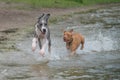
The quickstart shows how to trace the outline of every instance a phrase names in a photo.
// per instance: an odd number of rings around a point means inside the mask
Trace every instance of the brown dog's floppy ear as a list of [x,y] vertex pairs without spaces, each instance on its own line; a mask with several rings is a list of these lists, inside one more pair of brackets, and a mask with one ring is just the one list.
[[70,29],[72,30],[68,31],[72,33],[73,31],[73,29]]

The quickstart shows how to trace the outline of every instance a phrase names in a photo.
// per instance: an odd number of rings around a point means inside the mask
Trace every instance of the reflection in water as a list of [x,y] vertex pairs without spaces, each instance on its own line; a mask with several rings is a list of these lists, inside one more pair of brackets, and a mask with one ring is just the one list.
[[[31,44],[32,38],[28,38],[24,41],[19,43],[17,45],[20,50],[19,52],[15,52],[1,53],[0,56],[0,76],[2,80],[16,80],[20,79],[25,80],[78,80],[82,79],[89,80],[99,80],[97,79],[104,80],[119,80],[120,78],[120,44],[120,16],[119,18],[120,10],[120,6],[116,6],[118,7],[112,7],[104,9],[94,10],[90,12],[84,13],[76,13],[70,16],[71,17],[66,20],[59,22],[55,25],[52,25],[52,27],[50,27],[51,32],[52,44],[52,49],[51,56],[47,51],[44,58],[42,57],[37,53],[39,49],[36,50],[36,52],[32,53],[30,49],[31,49]],[[64,29],[72,29],[70,28],[74,28],[75,31],[82,33],[85,37],[86,40],[85,45],[85,49],[81,51],[82,50],[77,49],[77,55],[72,57],[69,57],[65,47],[65,44],[62,39],[63,33],[63,32],[59,30]]]

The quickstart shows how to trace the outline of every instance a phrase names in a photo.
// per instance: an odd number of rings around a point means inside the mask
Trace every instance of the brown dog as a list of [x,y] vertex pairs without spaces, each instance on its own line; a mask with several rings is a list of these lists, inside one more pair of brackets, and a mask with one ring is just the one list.
[[80,46],[81,43],[81,51],[84,47],[84,44],[85,40],[83,36],[82,35],[78,33],[74,33],[72,28],[70,31],[64,31],[64,35],[63,39],[65,43],[66,41],[66,47],[69,51],[70,49],[71,54],[69,55],[74,55],[76,53],[76,49]]

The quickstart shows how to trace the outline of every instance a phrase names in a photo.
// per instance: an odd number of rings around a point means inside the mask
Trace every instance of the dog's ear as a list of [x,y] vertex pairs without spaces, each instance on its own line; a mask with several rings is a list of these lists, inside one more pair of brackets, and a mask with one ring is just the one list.
[[39,20],[44,16],[44,12],[38,19]]
[[70,29],[69,33],[70,31],[72,34],[73,30],[74,29]]
[[47,22],[50,16],[49,12],[48,15],[47,13],[45,18]]
[[46,16],[50,16],[50,13],[49,13],[47,14],[46,15]]

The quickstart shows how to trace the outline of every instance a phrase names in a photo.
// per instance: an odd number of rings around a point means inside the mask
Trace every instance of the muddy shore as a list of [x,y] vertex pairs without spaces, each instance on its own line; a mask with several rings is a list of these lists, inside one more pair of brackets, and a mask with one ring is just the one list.
[[12,6],[17,5],[15,4],[11,4],[13,5],[2,3],[0,3],[1,6],[0,7],[0,31],[2,31],[12,28],[18,28],[16,29],[24,28],[30,26],[34,26],[34,25],[36,21],[38,16],[43,13],[49,13],[51,14],[51,18],[53,18],[57,16],[63,15],[67,15],[77,12],[85,12],[101,8],[105,8],[107,7],[120,5],[120,3],[105,4],[101,4],[90,6],[85,6],[77,8],[62,9],[58,8],[44,8],[40,9],[26,10],[21,10],[14,8],[9,7]]

